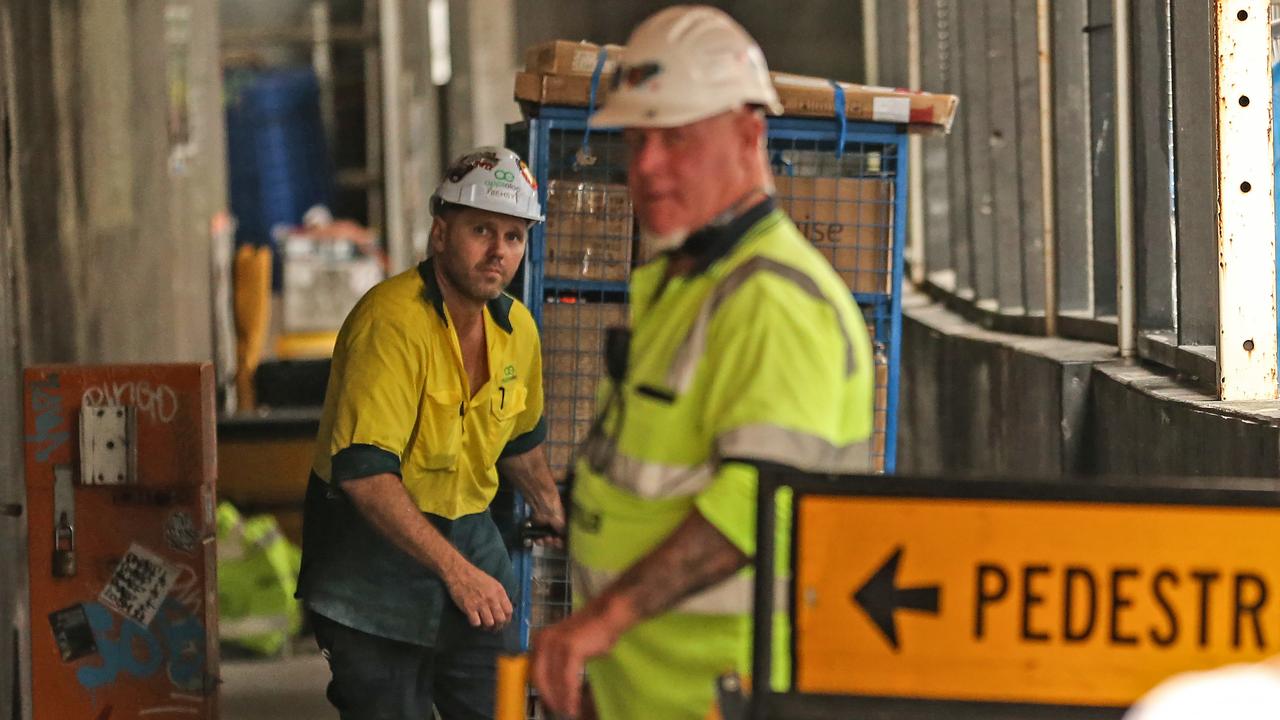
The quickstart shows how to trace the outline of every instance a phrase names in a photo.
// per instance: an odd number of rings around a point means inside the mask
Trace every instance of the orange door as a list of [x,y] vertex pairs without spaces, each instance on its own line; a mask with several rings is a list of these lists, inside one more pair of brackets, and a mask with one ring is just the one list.
[[216,719],[218,669],[215,534],[215,417],[213,368],[208,364],[86,367],[50,366],[27,369],[24,378],[24,433],[28,506],[33,705],[34,720],[155,718]]

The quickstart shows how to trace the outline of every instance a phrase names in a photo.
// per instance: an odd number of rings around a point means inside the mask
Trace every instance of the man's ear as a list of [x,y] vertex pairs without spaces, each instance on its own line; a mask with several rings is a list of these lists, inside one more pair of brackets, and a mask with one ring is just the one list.
[[448,231],[448,222],[445,217],[445,213],[442,213],[434,217],[429,236],[429,247],[431,255],[437,255],[442,252]]
[[766,121],[763,112],[755,108],[747,107],[740,110],[736,118],[735,127],[743,147],[753,153],[758,151],[764,142],[766,129]]

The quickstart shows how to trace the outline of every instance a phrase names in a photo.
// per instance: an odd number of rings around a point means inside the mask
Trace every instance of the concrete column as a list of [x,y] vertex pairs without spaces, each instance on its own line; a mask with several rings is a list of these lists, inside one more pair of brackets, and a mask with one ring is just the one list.
[[[21,385],[20,381],[28,335],[25,329],[25,291],[22,286],[20,269],[23,265],[20,228],[20,188],[9,185],[10,167],[0,173],[0,464],[5,470],[0,476],[0,546],[12,550],[0,554],[0,716],[17,710],[13,720],[25,720],[31,714],[29,685],[30,661],[27,614],[28,579],[26,557],[25,489],[23,463]],[[24,15],[7,4],[0,4],[0,126],[17,129],[16,102],[15,22],[23,22]],[[0,141],[10,143],[13,135]]]
[[512,97],[514,78],[518,63],[515,28],[516,0],[471,0],[465,3],[451,2],[451,16],[454,75],[448,90],[448,126],[445,130],[447,155],[450,159],[478,144],[503,144],[505,123],[519,119],[519,109]]

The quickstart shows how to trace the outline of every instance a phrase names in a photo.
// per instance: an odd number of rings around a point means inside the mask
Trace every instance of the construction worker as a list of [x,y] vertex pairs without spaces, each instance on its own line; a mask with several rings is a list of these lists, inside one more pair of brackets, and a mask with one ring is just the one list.
[[[624,50],[613,88],[591,126],[624,128],[630,194],[643,234],[665,253],[632,275],[629,351],[601,392],[600,414],[576,464],[569,534],[575,613],[536,636],[530,671],[543,702],[556,714],[572,718],[582,714],[581,672],[585,666],[595,712],[604,719],[702,720],[712,708],[717,677],[749,670],[757,463],[775,463],[810,471],[852,472],[869,470],[873,416],[873,356],[861,313],[838,275],[775,204],[766,152],[765,111],[781,112],[760,48],[730,16],[707,6],[677,6],[660,11],[636,27]],[[777,657],[785,662],[786,632],[780,632]]]
[[523,161],[508,149],[482,147],[455,161],[432,197],[431,257],[416,267],[380,283],[362,298],[343,324],[336,343],[306,503],[302,568],[298,589],[333,674],[326,694],[344,720],[430,718],[433,705],[444,720],[492,718],[496,655],[503,645],[500,631],[512,617],[516,585],[508,553],[488,509],[498,487],[498,470],[516,483],[532,506],[534,521],[563,532],[563,511],[542,444],[545,434],[539,336],[528,309],[503,292],[522,260],[529,226],[543,219],[535,184]]

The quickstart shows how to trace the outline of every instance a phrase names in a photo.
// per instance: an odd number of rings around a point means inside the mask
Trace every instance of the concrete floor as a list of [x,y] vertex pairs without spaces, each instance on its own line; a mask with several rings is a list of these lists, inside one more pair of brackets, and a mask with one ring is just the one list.
[[330,674],[327,664],[309,640],[304,648],[302,642],[293,656],[286,658],[258,659],[224,659],[221,665],[222,685],[220,694],[221,720],[337,720],[338,714],[326,701],[324,693]]

